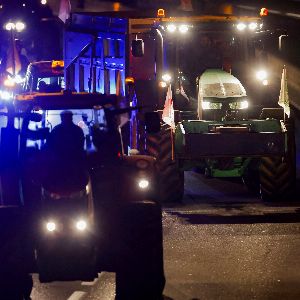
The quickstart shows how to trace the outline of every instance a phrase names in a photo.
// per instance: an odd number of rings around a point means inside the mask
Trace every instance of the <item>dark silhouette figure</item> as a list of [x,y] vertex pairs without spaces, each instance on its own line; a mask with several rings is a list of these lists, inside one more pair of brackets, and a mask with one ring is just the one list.
[[22,54],[22,49],[24,48],[20,40],[16,39],[15,38],[16,49],[19,55],[20,62],[21,66],[21,69],[19,73],[21,76],[25,76],[27,69],[28,66],[30,62],[29,61],[26,55]]
[[43,185],[49,191],[61,194],[69,194],[83,189],[87,183],[88,179],[86,165],[84,146],[84,134],[81,128],[73,123],[73,115],[71,111],[63,111],[61,114],[61,124],[54,127],[47,140],[46,149],[48,165],[48,171]]

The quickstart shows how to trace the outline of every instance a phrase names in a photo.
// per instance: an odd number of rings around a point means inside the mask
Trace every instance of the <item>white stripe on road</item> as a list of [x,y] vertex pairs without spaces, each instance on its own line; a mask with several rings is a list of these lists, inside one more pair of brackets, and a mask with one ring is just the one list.
[[81,291],[76,291],[66,300],[79,300],[83,299],[83,297],[88,293]]

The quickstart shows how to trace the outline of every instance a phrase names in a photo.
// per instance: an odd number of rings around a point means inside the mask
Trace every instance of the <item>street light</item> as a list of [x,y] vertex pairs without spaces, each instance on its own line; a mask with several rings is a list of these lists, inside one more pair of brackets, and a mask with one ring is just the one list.
[[20,21],[14,22],[9,22],[4,25],[6,26],[4,26],[7,31],[10,31],[11,42],[12,50],[12,74],[15,79],[16,73],[16,56],[17,54],[15,52],[15,33],[16,31],[19,32],[23,31],[25,28],[25,23],[21,22],[22,21]]
[[21,22],[22,21],[18,21],[16,23],[12,22],[9,22],[5,24],[5,29],[8,31],[12,31],[17,30],[15,31],[20,32],[24,30],[25,28],[25,23]]

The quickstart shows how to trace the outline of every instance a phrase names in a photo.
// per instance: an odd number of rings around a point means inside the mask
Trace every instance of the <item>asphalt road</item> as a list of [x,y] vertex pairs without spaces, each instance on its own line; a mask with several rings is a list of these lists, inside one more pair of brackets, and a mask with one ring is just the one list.
[[[182,205],[166,206],[163,213],[165,269],[167,282],[164,293],[167,299],[179,300],[218,299],[300,299],[300,202],[284,199],[279,203],[262,203],[258,197],[250,195],[244,186],[238,181],[227,181],[215,179],[208,179],[199,174],[186,171],[185,195]],[[32,300],[110,300],[114,299],[115,285],[115,275],[111,273],[103,273],[93,282],[56,282],[48,284],[40,284],[34,274],[34,288],[32,294]]]

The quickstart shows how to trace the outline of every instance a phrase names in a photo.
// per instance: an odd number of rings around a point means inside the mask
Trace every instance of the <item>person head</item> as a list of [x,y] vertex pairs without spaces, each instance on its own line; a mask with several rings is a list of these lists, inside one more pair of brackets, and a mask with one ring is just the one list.
[[72,124],[73,124],[73,115],[72,111],[66,110],[64,111],[62,111],[60,115],[61,119],[61,123],[65,125]]
[[42,81],[40,81],[38,85],[38,88],[40,92],[45,92],[47,88],[47,86],[46,82]]

